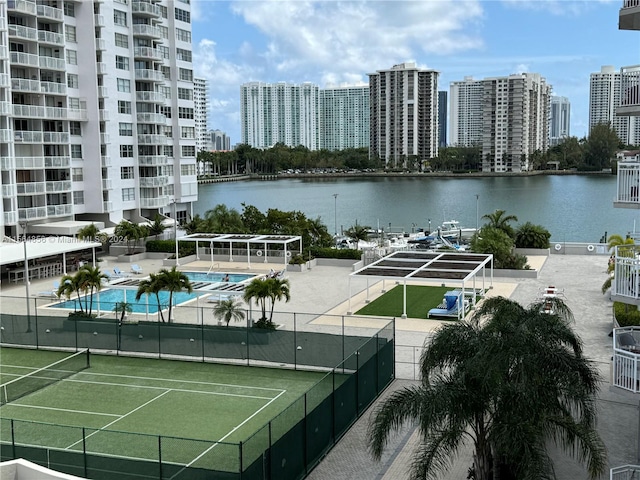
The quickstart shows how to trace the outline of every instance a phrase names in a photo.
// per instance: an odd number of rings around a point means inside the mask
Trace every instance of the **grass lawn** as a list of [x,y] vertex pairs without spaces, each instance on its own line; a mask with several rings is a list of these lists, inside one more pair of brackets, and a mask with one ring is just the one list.
[[[436,287],[412,285],[406,285],[407,297],[407,305],[406,312],[408,317],[413,318],[427,318],[427,314],[430,309],[436,307],[441,303],[446,292],[455,289],[451,287]],[[356,312],[356,314],[361,315],[398,317],[403,314],[403,285],[398,285],[389,291]]]

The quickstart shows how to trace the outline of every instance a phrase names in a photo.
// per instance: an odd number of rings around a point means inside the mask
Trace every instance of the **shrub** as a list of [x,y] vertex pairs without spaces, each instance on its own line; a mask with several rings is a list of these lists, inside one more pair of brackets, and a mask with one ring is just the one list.
[[310,259],[306,258],[306,260],[302,254],[297,254],[293,256],[290,259],[288,264],[297,265],[303,264]]
[[[146,242],[146,251],[149,252],[172,253],[175,257],[175,240],[151,240]],[[186,242],[178,242],[179,256],[182,257],[195,254],[196,252],[196,246],[195,242]]]
[[82,311],[69,312],[68,317],[71,320],[94,320],[96,317],[96,315],[90,315],[86,312]]
[[355,249],[346,249],[324,248],[310,248],[313,257],[318,258],[326,258],[345,259],[360,260],[362,255],[362,251]]
[[521,248],[527,248],[546,249],[550,247],[549,240],[551,236],[550,232],[542,226],[533,224],[529,222],[527,222],[517,227],[515,234],[515,246]]
[[276,324],[268,319],[266,318],[262,318],[260,319],[254,323],[254,328],[269,330],[276,330]]
[[640,311],[636,308],[624,303],[618,302],[614,302],[614,314],[617,321],[620,327],[632,326],[636,326],[640,325]]

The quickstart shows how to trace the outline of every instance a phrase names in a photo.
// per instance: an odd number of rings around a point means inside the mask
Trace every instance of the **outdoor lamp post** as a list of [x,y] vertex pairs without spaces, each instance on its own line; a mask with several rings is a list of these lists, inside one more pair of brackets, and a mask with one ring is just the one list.
[[477,194],[475,195],[476,199],[476,232],[478,231],[479,225],[479,194]]
[[27,322],[27,332],[31,332],[30,317],[30,302],[29,279],[28,259],[27,252],[27,231],[28,223],[26,220],[19,222],[23,232],[23,240],[24,262],[24,279],[26,292]]
[[333,194],[334,200],[334,236],[337,237],[337,200],[338,194],[336,193]]
[[176,200],[174,199],[172,203],[173,209],[174,231],[175,253],[175,263],[176,267],[179,266],[179,250],[178,246],[177,229],[177,213]]

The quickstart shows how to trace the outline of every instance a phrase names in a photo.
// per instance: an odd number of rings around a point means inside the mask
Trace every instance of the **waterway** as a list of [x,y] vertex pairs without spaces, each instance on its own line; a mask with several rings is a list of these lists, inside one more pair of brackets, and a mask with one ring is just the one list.
[[640,211],[612,208],[616,192],[616,175],[551,175],[545,176],[485,177],[463,178],[421,177],[284,179],[267,181],[256,180],[199,185],[199,199],[194,206],[194,214],[202,215],[219,203],[242,212],[242,204],[253,205],[263,212],[270,208],[301,211],[309,218],[320,218],[332,234],[356,224],[410,232],[419,228],[434,229],[445,220],[457,219],[464,226],[473,227],[484,224],[483,215],[501,209],[518,218],[517,225],[528,221],[545,227],[550,231],[553,242],[598,242],[606,234],[623,234],[640,230]]

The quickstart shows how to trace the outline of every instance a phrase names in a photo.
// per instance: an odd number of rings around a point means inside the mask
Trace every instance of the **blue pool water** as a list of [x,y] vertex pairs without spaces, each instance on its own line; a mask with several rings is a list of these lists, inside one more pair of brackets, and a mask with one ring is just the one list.
[[[126,301],[131,305],[133,313],[157,313],[158,309],[158,303],[155,295],[149,296],[145,294],[137,302],[135,299],[136,293],[135,289],[128,290],[124,289],[107,289],[93,294],[93,310],[95,313],[98,309],[102,312],[114,311],[115,303],[125,301],[126,295]],[[176,292],[173,296],[174,306],[196,298],[198,294],[195,293],[189,294],[185,292]],[[79,309],[79,300],[75,299],[52,305],[48,308]],[[159,295],[161,307],[164,310],[168,308],[169,296],[169,291],[160,291]],[[84,296],[82,300],[84,306]]]
[[[206,282],[215,283],[222,282],[226,274],[221,272],[213,272],[209,273],[205,272],[201,272],[185,271],[184,274],[188,277],[190,281],[195,282]],[[255,277],[255,274],[245,274],[229,273],[229,282],[239,283],[249,279]]]

